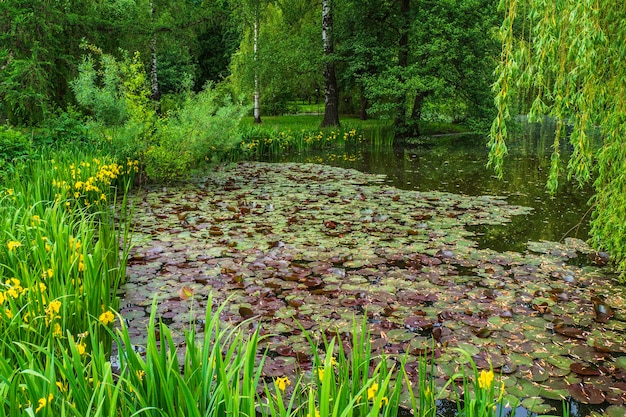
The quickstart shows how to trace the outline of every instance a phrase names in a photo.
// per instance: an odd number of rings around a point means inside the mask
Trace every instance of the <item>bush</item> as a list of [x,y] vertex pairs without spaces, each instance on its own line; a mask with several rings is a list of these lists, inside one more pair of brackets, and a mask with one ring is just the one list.
[[12,172],[14,168],[14,164],[19,161],[27,159],[30,154],[31,145],[29,140],[21,131],[15,130],[8,126],[4,126],[0,125],[0,176],[4,175],[8,172]]
[[78,69],[80,75],[70,84],[78,103],[86,113],[105,125],[120,125],[128,118],[127,104],[124,98],[121,86],[123,74],[121,66],[113,56],[107,54],[103,54],[95,48],[91,50],[99,54],[98,62],[90,55],[84,57]]
[[60,112],[42,122],[40,129],[35,132],[34,139],[35,145],[39,147],[62,149],[68,146],[77,146],[85,150],[96,150],[99,146],[94,134],[91,133],[81,114],[71,107],[64,111]]
[[164,104],[168,111],[164,116],[158,116],[151,98],[147,75],[138,53],[118,61],[112,56],[101,53],[95,46],[86,47],[100,59],[96,62],[92,56],[85,58],[79,69],[80,75],[72,84],[78,104],[94,118],[93,132],[101,131],[100,144],[119,159],[138,159],[150,179],[168,182],[187,177],[191,169],[206,161],[221,160],[232,154],[239,143],[238,125],[244,111],[241,105],[234,104],[230,94],[220,86],[208,86],[198,94],[191,93],[188,88],[176,96],[168,96]]
[[222,160],[236,148],[241,140],[238,127],[241,118],[245,110],[241,106],[234,104],[228,94],[223,94],[219,89],[209,86],[198,94],[189,96],[180,109],[173,112],[169,118],[160,120],[156,127],[154,137],[152,141],[154,145],[148,148],[145,154],[145,163],[147,176],[154,180],[169,182],[178,179],[183,179],[189,175],[190,169],[198,166],[205,161],[217,161]]
[[181,151],[166,145],[159,145],[150,148],[146,151],[144,160],[145,164],[146,173],[151,179],[167,183],[187,177],[193,164],[193,158],[189,151]]

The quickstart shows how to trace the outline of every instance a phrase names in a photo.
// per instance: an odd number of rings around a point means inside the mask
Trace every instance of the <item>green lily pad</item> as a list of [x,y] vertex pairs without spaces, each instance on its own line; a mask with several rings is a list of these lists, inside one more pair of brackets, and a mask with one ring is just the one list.
[[544,403],[543,399],[539,397],[530,397],[523,400],[521,405],[525,408],[531,412],[539,414],[544,414],[555,409],[551,405]]

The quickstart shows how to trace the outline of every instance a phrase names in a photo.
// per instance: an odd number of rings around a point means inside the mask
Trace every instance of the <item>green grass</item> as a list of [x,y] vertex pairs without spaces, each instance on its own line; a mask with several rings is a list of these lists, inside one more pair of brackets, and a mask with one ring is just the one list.
[[[324,115],[298,114],[300,115],[264,116],[261,118],[263,123],[259,126],[269,131],[276,130],[315,130],[319,129]],[[377,127],[387,127],[391,125],[391,121],[387,120],[374,119],[362,120],[356,117],[350,116],[343,116],[339,119],[341,124],[351,127],[366,129]],[[252,117],[244,117],[239,126],[249,126],[254,124]]]

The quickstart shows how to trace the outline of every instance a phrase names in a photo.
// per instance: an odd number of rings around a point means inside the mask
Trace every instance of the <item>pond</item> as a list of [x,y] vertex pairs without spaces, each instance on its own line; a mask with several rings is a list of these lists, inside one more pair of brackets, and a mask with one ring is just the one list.
[[[511,222],[506,225],[474,228],[480,247],[487,247],[499,251],[525,251],[527,241],[561,241],[566,237],[574,237],[586,240],[588,236],[590,215],[588,202],[593,193],[590,183],[580,187],[576,181],[562,178],[557,193],[552,197],[546,187],[550,162],[551,148],[554,137],[554,122],[547,119],[542,123],[521,123],[514,132],[508,143],[509,153],[506,159],[503,178],[496,178],[492,169],[486,167],[488,156],[485,137],[461,135],[424,139],[421,144],[404,149],[382,148],[364,148],[339,152],[332,150],[313,152],[303,155],[283,155],[271,158],[271,162],[313,162],[354,169],[369,173],[386,175],[386,183],[401,189],[427,191],[442,191],[472,196],[489,195],[506,196],[509,203],[533,208],[531,213],[513,217]],[[564,143],[560,150],[564,160],[571,152],[571,147]]]
[[[233,325],[251,319],[272,336],[263,340],[269,356],[262,372],[270,379],[312,366],[309,348],[301,333],[302,327],[314,334],[350,335],[354,320],[366,319],[374,355],[406,353],[408,377],[416,378],[418,356],[431,351],[436,365],[435,382],[439,388],[466,363],[453,347],[466,351],[481,369],[495,368],[502,376],[509,394],[537,414],[559,413],[560,399],[572,397],[580,401],[622,413],[626,383],[626,292],[607,278],[608,269],[591,265],[588,256],[592,251],[583,241],[589,228],[585,221],[590,190],[565,182],[554,199],[544,189],[548,166],[550,128],[531,126],[513,142],[504,181],[497,180],[485,166],[487,151],[479,141],[450,137],[404,150],[364,149],[281,156],[276,163],[245,162],[218,169],[172,187],[148,187],[135,193],[133,248],[128,263],[128,281],[122,288],[124,298],[120,312],[127,320],[133,343],[141,345],[152,299],[158,300],[156,311],[180,340],[193,312],[203,312],[210,292],[216,302],[228,301],[220,319]],[[587,415],[590,406],[571,401],[573,417]],[[519,409],[517,416],[531,415],[524,409]]]

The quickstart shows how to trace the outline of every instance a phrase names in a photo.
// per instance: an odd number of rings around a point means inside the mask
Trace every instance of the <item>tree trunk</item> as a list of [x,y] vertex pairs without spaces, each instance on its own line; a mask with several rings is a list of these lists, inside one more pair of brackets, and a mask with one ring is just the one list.
[[367,98],[365,94],[365,88],[362,88],[360,100],[361,105],[360,106],[360,120],[367,120],[368,118],[367,109],[369,105],[368,99]]
[[260,110],[260,90],[259,81],[258,58],[258,47],[259,25],[259,6],[257,2],[254,13],[253,42],[253,49],[254,71],[254,107],[253,111],[254,119],[254,123],[258,124],[262,123],[261,119]]
[[429,90],[417,92],[414,99],[413,108],[411,113],[410,120],[406,124],[406,137],[415,137],[420,136],[420,127],[421,117],[423,105],[425,98],[432,94],[435,91]]
[[324,58],[326,62],[323,74],[325,81],[325,105],[324,118],[320,127],[339,126],[338,99],[338,91],[335,71],[334,54],[334,48],[332,34],[333,27],[332,8],[332,0],[322,0],[322,34]]
[[160,94],[158,82],[157,65],[157,47],[156,32],[154,29],[155,11],[153,2],[151,0],[150,4],[150,8],[152,24],[151,49],[151,64],[150,68],[151,78],[151,97],[155,102],[158,102],[160,98]]
[[[410,13],[410,0],[401,0],[400,7],[400,31],[398,57],[398,66],[400,69],[399,81],[401,86],[405,81],[403,71],[408,65],[409,39]],[[405,105],[406,97],[405,93],[401,93],[397,99],[397,103],[396,118],[394,124],[397,138],[402,138],[406,136],[406,107]]]

